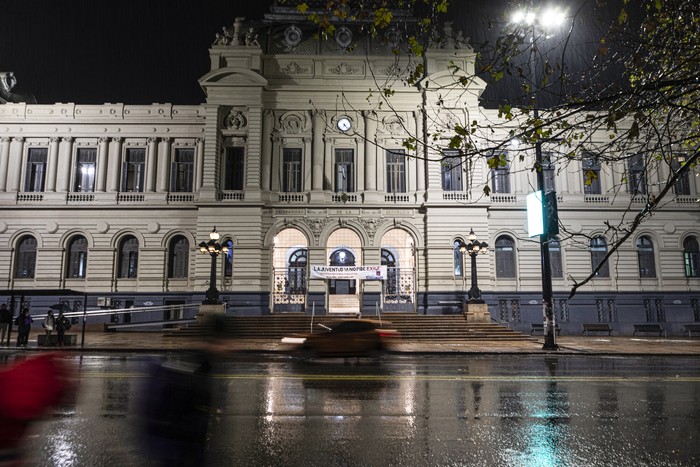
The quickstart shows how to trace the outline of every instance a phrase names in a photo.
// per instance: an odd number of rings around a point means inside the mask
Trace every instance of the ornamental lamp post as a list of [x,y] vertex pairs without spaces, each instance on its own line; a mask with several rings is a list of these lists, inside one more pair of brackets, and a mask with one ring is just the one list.
[[[512,17],[511,22],[517,26],[529,31],[531,35],[530,52],[530,64],[532,68],[532,80],[534,85],[531,98],[534,121],[536,125],[541,125],[539,118],[539,111],[537,101],[537,92],[540,83],[537,82],[537,56],[538,50],[536,42],[538,30],[546,35],[546,31],[556,28],[565,21],[565,14],[560,8],[551,7],[540,11],[524,10],[516,12]],[[546,231],[539,236],[541,264],[543,299],[544,342],[543,350],[558,350],[559,348],[555,341],[555,320],[553,308],[551,266],[550,262],[549,247],[550,232]],[[537,190],[541,192],[544,200],[545,180],[543,158],[539,132],[535,132],[537,138],[534,145],[536,159],[535,164],[537,176]]]
[[202,303],[206,305],[220,305],[219,294],[216,284],[216,268],[217,264],[216,259],[221,253],[225,254],[229,251],[228,246],[218,243],[220,236],[215,226],[209,236],[210,240],[207,242],[202,241],[199,245],[200,251],[203,254],[209,254],[211,257],[211,263],[209,287],[206,292],[206,298]]
[[484,302],[481,298],[481,292],[478,286],[476,258],[479,254],[486,254],[488,251],[488,243],[478,241],[473,229],[470,229],[470,232],[467,238],[469,243],[460,242],[459,249],[462,254],[467,253],[471,259],[471,287],[468,292],[469,303],[476,304],[483,304]]

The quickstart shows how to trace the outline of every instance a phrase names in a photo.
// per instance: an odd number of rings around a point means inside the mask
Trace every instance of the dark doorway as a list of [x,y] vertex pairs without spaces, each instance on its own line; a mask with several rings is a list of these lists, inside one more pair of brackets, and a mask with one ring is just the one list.
[[[334,295],[355,295],[357,280],[343,280],[329,279],[329,294]],[[338,249],[331,254],[330,259],[330,266],[355,266],[355,257],[353,253],[346,249]]]

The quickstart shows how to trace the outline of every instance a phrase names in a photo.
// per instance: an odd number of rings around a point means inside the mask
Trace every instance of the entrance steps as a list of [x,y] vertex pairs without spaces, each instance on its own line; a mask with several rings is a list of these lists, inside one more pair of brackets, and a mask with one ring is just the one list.
[[[454,341],[473,340],[532,340],[531,336],[516,331],[497,323],[468,323],[462,315],[423,315],[396,313],[386,313],[381,316],[382,322],[386,322],[385,326],[399,331],[403,339],[410,340]],[[299,312],[261,316],[226,317],[226,331],[232,338],[279,339],[290,334],[311,332],[312,317]],[[199,324],[192,324],[168,333],[169,335],[184,336],[202,335],[203,329]],[[323,330],[316,324],[327,324],[342,318],[341,316],[324,316],[313,317],[314,333]],[[375,316],[363,316],[368,319],[379,319]]]

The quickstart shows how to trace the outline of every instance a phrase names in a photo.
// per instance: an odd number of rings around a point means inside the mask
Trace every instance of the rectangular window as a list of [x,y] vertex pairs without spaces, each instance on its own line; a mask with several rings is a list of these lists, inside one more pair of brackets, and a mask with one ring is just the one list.
[[647,193],[647,187],[645,173],[645,162],[643,157],[641,154],[637,154],[628,159],[629,169],[629,192],[634,195]]
[[350,193],[355,192],[354,173],[354,149],[335,149],[335,177],[336,181],[335,192],[341,193],[342,192]]
[[302,150],[299,148],[286,148],[283,150],[282,177],[282,192],[302,192]]
[[492,185],[491,188],[493,193],[503,193],[501,194],[511,193],[510,178],[509,172],[510,168],[507,162],[505,166],[499,166],[491,170]]
[[441,167],[442,189],[445,191],[463,191],[464,187],[463,183],[464,165],[466,162],[460,155],[459,151],[444,151],[445,156],[441,163]]
[[94,192],[96,166],[97,152],[97,148],[78,148],[76,158],[73,188],[73,192]]
[[25,182],[24,191],[29,192],[43,192],[45,184],[48,149],[46,148],[30,148],[28,152],[27,163],[25,177]]
[[583,162],[583,178],[584,194],[601,194],[600,171],[600,165],[595,156],[588,156]]
[[194,148],[176,148],[173,160],[171,164],[171,169],[170,192],[194,192]]
[[386,193],[406,193],[406,158],[403,150],[392,150],[386,152]]
[[[688,171],[687,171],[680,176],[679,176],[674,185],[674,191],[677,196],[688,196],[692,195],[691,190],[691,186],[690,179]],[[685,163],[686,157],[684,154],[674,155],[672,162],[672,169],[674,174],[678,171],[683,163]]]
[[126,151],[122,166],[121,181],[121,192],[144,192],[145,170],[145,148],[129,148]]
[[224,160],[224,169],[223,190],[236,191],[242,191],[244,188],[244,159],[245,152],[243,147],[227,147],[225,151]]

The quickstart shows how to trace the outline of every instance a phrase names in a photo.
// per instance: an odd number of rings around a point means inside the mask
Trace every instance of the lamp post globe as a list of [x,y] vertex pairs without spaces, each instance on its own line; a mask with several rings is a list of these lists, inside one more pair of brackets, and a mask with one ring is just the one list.
[[471,286],[468,292],[469,303],[485,303],[481,298],[481,292],[478,285],[476,258],[479,254],[486,254],[488,251],[488,244],[485,242],[480,242],[471,228],[467,237],[468,243],[461,242],[459,246],[460,252],[464,255],[465,252],[470,256],[471,266]]
[[227,245],[221,245],[218,241],[220,237],[215,226],[209,236],[209,241],[205,242],[204,241],[200,242],[199,246],[201,254],[209,254],[211,258],[210,274],[209,287],[206,292],[206,297],[202,304],[211,305],[217,305],[221,304],[219,297],[219,292],[216,286],[217,279],[216,276],[217,259],[220,254],[227,254],[229,250]]

